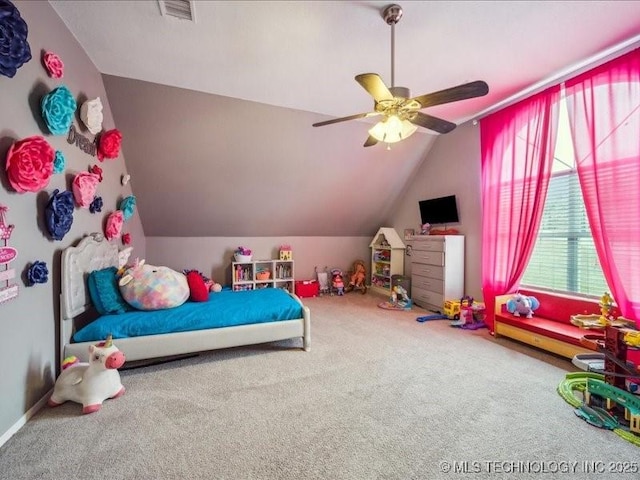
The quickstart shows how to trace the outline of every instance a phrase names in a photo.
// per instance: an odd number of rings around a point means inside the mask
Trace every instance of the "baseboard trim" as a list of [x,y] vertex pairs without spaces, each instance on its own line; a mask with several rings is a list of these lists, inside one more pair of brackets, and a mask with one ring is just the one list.
[[33,417],[41,408],[43,408],[53,392],[53,389],[51,389],[19,419],[16,423],[5,432],[0,438],[0,448],[16,433],[27,423],[29,419]]

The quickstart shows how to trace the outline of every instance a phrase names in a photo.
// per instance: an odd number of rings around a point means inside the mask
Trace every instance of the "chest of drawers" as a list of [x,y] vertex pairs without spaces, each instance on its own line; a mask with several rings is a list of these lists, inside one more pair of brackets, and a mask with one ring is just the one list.
[[414,303],[424,308],[438,312],[442,311],[444,299],[460,299],[464,294],[464,235],[427,235],[425,236],[417,236],[412,239],[411,270],[411,297]]

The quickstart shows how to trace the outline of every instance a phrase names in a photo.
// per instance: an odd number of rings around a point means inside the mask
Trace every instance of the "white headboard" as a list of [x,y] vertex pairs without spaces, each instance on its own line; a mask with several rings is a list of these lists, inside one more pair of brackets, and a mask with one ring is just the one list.
[[77,245],[66,248],[62,253],[61,264],[61,297],[60,301],[61,319],[61,346],[69,342],[73,333],[73,318],[85,312],[91,306],[91,302],[86,282],[88,274],[93,271],[112,266],[118,267],[118,248],[116,244],[110,244],[101,233],[93,233],[83,238]]

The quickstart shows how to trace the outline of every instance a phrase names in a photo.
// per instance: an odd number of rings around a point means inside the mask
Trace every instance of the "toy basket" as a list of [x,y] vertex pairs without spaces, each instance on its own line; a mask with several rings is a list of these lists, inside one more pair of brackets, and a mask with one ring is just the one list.
[[314,280],[309,280],[307,281],[295,281],[294,288],[295,293],[298,297],[303,298],[314,297],[318,296],[319,292],[319,283]]
[[271,274],[271,272],[267,270],[263,271],[261,271],[256,273],[256,279],[259,281],[267,280],[270,278]]
[[252,255],[248,255],[234,254],[235,260],[236,262],[245,263],[251,262],[252,258]]

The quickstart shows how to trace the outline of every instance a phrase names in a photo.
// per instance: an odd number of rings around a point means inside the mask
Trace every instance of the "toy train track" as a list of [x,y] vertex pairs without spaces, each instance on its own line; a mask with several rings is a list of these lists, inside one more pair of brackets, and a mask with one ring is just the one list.
[[[588,379],[592,379],[604,381],[603,375],[593,372],[573,372],[567,374],[564,380],[558,385],[557,390],[560,396],[568,403],[576,409],[580,408],[583,404],[583,400],[574,394],[577,391],[584,395],[587,385]],[[640,446],[640,436],[622,428],[615,427],[611,430],[622,438],[637,446]],[[594,416],[590,418],[596,420]],[[583,416],[579,414],[577,416]]]

